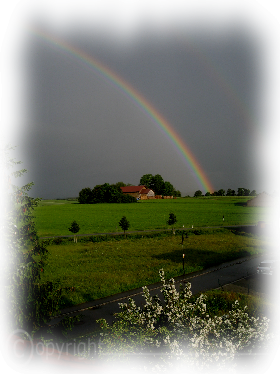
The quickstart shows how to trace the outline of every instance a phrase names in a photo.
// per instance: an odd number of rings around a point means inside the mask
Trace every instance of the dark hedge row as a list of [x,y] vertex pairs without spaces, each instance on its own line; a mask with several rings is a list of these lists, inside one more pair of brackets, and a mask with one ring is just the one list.
[[136,198],[132,196],[123,194],[121,190],[118,186],[105,183],[105,184],[96,186],[92,189],[88,188],[85,188],[80,191],[78,200],[80,204],[86,204],[107,203],[130,203],[137,202]]

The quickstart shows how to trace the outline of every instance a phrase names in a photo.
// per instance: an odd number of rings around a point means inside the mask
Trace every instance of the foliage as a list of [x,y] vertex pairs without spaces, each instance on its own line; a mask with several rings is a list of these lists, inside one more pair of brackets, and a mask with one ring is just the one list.
[[138,201],[132,196],[123,194],[120,188],[122,182],[119,182],[114,185],[109,185],[111,184],[106,183],[102,185],[96,185],[92,190],[89,188],[85,188],[80,191],[78,200],[80,204],[86,204],[109,203],[129,203]]
[[227,196],[235,196],[235,190],[229,189],[228,188],[226,195]]
[[151,174],[146,174],[144,175],[140,178],[140,180],[139,185],[143,185],[147,187],[145,188],[151,188],[152,181],[153,175]]
[[128,303],[119,303],[121,311],[115,315],[116,321],[109,325],[104,318],[97,321],[103,331],[100,335],[99,353],[103,357],[125,357],[126,361],[133,356],[146,355],[157,357],[157,361],[152,364],[162,368],[175,362],[184,370],[192,368],[200,369],[211,368],[222,368],[224,364],[233,360],[237,353],[252,353],[257,348],[263,347],[270,337],[267,332],[270,321],[265,317],[261,319],[249,316],[246,307],[241,309],[237,299],[231,309],[226,315],[219,316],[215,315],[210,316],[207,307],[207,296],[203,294],[191,301],[192,294],[190,282],[180,288],[180,293],[176,290],[174,278],[166,281],[162,268],[159,272],[162,284],[161,292],[164,299],[163,303],[158,296],[151,297],[148,287],[143,287],[145,303],[143,307],[138,307],[133,299],[129,298]]
[[[48,282],[42,283],[41,278],[48,252],[44,243],[37,239],[35,226],[32,220],[32,210],[39,200],[28,197],[28,192],[33,183],[27,184],[21,188],[12,183],[12,179],[22,176],[27,170],[12,171],[13,167],[21,163],[9,157],[9,152],[15,148],[8,144],[4,144],[5,138],[1,128],[2,158],[1,169],[2,179],[0,191],[1,195],[0,238],[0,329],[7,332],[20,328],[26,330],[31,336],[48,338],[65,339],[66,332],[72,325],[71,320],[67,318],[57,325],[52,327],[48,326],[51,319],[58,311],[63,289],[58,287],[57,283]],[[15,233],[15,221],[19,226]]]
[[0,143],[1,148],[0,163],[0,214],[8,214],[18,226],[18,234],[25,239],[25,243],[32,241],[34,242],[38,239],[36,229],[33,220],[33,209],[38,203],[40,199],[34,199],[27,194],[34,184],[32,183],[28,183],[21,187],[14,184],[13,180],[23,176],[28,171],[25,169],[15,170],[22,162],[10,157],[10,152],[16,149],[11,144],[5,142],[5,137],[3,128],[1,126]]
[[174,227],[174,226],[177,221],[177,219],[174,213],[171,212],[169,215],[169,218],[167,222],[168,225],[172,226],[173,234],[175,234]]
[[237,195],[238,196],[250,196],[250,190],[248,189],[242,188],[238,188]]
[[181,192],[180,191],[176,191],[174,187],[170,182],[166,181],[164,181],[161,175],[157,174],[153,176],[152,174],[144,174],[140,179],[139,185],[144,185],[148,188],[152,189],[155,193],[155,195],[172,196],[180,197],[181,196]]
[[130,225],[130,224],[126,217],[124,215],[119,222],[119,226],[121,227],[124,232],[124,236],[125,235],[125,231],[128,230],[128,229]]
[[114,184],[114,186],[116,186],[117,188],[121,187],[130,186],[132,185],[128,183],[128,184],[125,183],[121,181]]
[[201,190],[197,190],[196,192],[195,190],[194,197],[201,197],[202,195],[202,191]]
[[164,181],[164,190],[163,195],[166,196],[173,196],[175,191],[173,186],[170,182],[166,181],[165,183]]
[[74,220],[71,224],[69,228],[69,231],[75,234],[79,232],[80,228],[79,224]]
[[88,204],[92,203],[92,190],[88,187],[83,189],[79,192],[79,195],[78,200],[80,204]]
[[68,230],[74,234],[74,242],[78,243],[77,242],[77,238],[75,234],[79,232],[80,228],[79,224],[74,220],[74,222],[73,220]]

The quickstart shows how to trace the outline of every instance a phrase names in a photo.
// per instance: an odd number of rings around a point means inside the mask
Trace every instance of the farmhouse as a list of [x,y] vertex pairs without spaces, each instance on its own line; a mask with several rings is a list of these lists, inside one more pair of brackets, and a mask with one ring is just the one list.
[[153,191],[145,186],[126,186],[124,187],[120,187],[122,191],[124,194],[128,194],[138,199],[144,200],[145,199],[151,199],[155,198],[155,195]]
[[269,207],[274,205],[275,203],[275,198],[265,192],[258,194],[256,197],[247,201],[247,206],[249,206],[254,207],[252,206],[259,207]]

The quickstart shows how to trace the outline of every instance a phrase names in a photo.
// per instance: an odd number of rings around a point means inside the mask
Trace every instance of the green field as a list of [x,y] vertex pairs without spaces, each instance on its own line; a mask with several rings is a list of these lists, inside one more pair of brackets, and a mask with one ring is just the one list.
[[182,275],[182,254],[185,253],[185,273],[189,273],[207,268],[211,266],[245,256],[263,253],[268,243],[261,237],[256,237],[251,234],[233,232],[227,229],[206,229],[196,236],[193,232],[189,232],[189,238],[184,240],[184,248],[182,248],[180,234],[174,235],[170,233],[160,234],[156,237],[122,238],[124,236],[108,237],[107,241],[94,243],[89,241],[74,243],[70,241],[56,245],[52,244],[47,247],[50,252],[43,276],[43,280],[59,281],[61,286],[74,287],[73,291],[64,296],[64,306],[77,304],[107,296],[160,281],[159,276],[159,269],[163,268],[167,278]]
[[86,234],[112,232],[121,232],[118,222],[124,214],[130,223],[129,230],[134,231],[157,229],[168,229],[167,220],[170,212],[173,212],[177,218],[176,228],[189,227],[206,227],[210,226],[257,224],[258,221],[268,221],[268,215],[265,208],[255,207],[244,207],[242,204],[246,202],[249,198],[231,197],[211,197],[209,198],[182,198],[171,200],[151,200],[128,204],[100,204],[84,205],[80,204],[75,201],[59,200],[43,200],[35,210],[35,223],[40,237],[49,236],[67,235],[71,234],[68,229],[72,221],[76,220],[80,226],[79,234]]

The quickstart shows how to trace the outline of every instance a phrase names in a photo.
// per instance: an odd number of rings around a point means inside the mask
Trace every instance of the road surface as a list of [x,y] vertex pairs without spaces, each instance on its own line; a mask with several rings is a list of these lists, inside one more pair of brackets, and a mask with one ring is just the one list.
[[[96,320],[104,317],[108,323],[112,323],[114,313],[119,312],[119,303],[126,303],[129,297],[133,298],[138,306],[143,305],[144,301],[142,288],[138,288],[133,290],[114,295],[108,297],[78,305],[62,310],[60,315],[52,320],[50,325],[56,324],[67,315],[70,316],[81,314],[83,318],[81,323],[74,326],[73,330],[69,333],[69,338],[73,338],[93,332],[98,327]],[[179,290],[179,283],[190,282],[192,293],[195,294],[220,287],[256,273],[257,266],[264,256],[260,255],[257,256],[245,257],[216,266],[205,270],[174,278],[176,285]],[[161,282],[148,286],[152,297],[157,294],[161,298]]]

